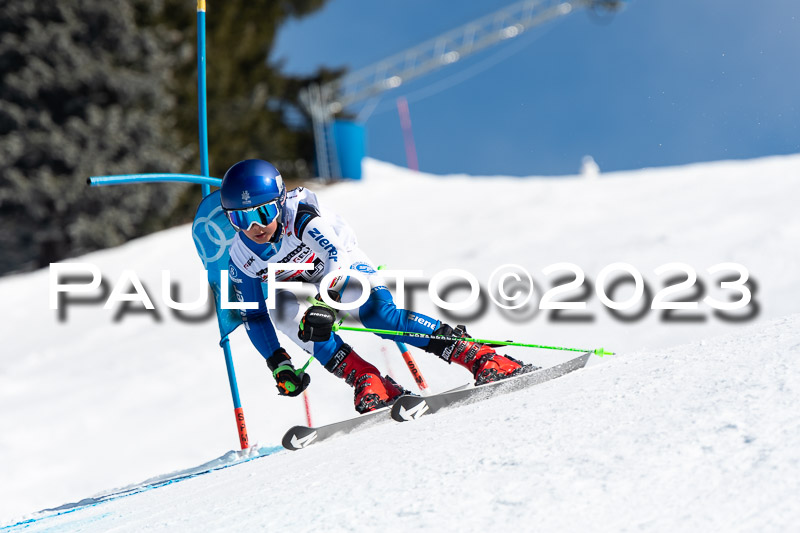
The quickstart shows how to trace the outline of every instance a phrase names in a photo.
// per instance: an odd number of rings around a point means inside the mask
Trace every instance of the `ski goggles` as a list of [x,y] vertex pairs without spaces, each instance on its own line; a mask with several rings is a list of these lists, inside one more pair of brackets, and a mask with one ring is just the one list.
[[234,227],[239,230],[248,230],[253,224],[257,224],[261,226],[266,226],[273,222],[281,214],[281,207],[278,200],[277,200],[252,208],[240,210],[225,210],[229,220]]

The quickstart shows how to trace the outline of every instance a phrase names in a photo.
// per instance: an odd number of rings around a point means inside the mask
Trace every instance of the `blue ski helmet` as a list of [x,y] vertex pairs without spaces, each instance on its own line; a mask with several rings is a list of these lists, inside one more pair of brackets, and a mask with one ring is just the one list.
[[238,230],[247,230],[254,224],[265,226],[277,219],[278,227],[272,239],[273,244],[279,242],[283,235],[284,229],[283,215],[286,196],[286,189],[279,171],[270,163],[257,159],[251,159],[238,162],[228,169],[223,178],[220,192],[221,204],[231,223]]

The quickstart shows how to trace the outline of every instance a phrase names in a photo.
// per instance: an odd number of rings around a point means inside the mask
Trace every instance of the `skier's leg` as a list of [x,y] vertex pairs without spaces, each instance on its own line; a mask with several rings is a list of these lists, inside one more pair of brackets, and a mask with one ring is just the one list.
[[388,405],[397,397],[407,391],[387,376],[382,377],[378,369],[363,359],[334,332],[327,340],[320,342],[304,342],[298,338],[297,331],[299,322],[308,305],[300,302],[295,295],[287,291],[276,291],[277,308],[272,317],[276,327],[307,352],[311,354],[329,371],[354,388],[354,404],[357,411],[363,413]]
[[354,402],[355,408],[359,413],[363,413],[387,406],[400,395],[408,392],[388,376],[381,376],[380,371],[373,365],[363,359],[347,344],[343,342],[325,365],[326,369],[354,388]]
[[[369,282],[369,296],[366,302],[357,309],[351,310],[349,314],[358,319],[366,328],[419,333],[428,336],[440,325],[439,321],[426,315],[403,309],[397,308],[384,279],[367,256],[359,249],[348,251],[354,260],[351,269],[359,271]],[[376,334],[382,338],[404,342],[413,346],[424,348],[429,342],[428,337],[398,336],[394,335]],[[356,301],[361,295],[363,289],[358,281],[351,280],[341,295],[343,303]]]
[[[464,326],[451,327],[431,317],[396,307],[391,294],[382,278],[365,255],[358,249],[350,254],[361,259],[355,268],[365,274],[370,281],[371,291],[368,299],[358,310],[357,316],[363,325],[369,328],[408,332],[447,337],[469,337]],[[383,338],[402,341],[434,354],[450,363],[454,362],[470,371],[478,384],[485,383],[527,372],[536,369],[531,365],[526,365],[510,357],[498,354],[489,346],[477,342],[409,337],[379,334]]]
[[[455,362],[469,370],[473,375],[478,385],[536,370],[537,368],[530,364],[525,364],[509,356],[497,354],[493,348],[487,345],[472,341],[460,340],[432,339],[428,345],[422,349],[438,356],[449,363]],[[465,326],[461,325],[453,328],[446,324],[442,324],[434,333],[434,336],[469,338]]]

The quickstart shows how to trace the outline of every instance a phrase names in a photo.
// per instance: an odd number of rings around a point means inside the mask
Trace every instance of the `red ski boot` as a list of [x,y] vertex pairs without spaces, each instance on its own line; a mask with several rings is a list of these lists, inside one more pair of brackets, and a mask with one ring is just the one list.
[[355,389],[354,402],[356,410],[361,414],[390,405],[400,395],[408,392],[388,376],[381,377],[379,370],[356,354],[348,344],[343,344],[326,365],[326,369],[344,380]]
[[[463,340],[459,341],[433,339],[424,350],[437,355],[449,363],[454,362],[468,369],[474,376],[476,385],[484,384],[539,369],[530,364],[525,364],[509,356],[499,355],[490,346],[476,342]],[[451,337],[468,337],[465,327],[460,325],[454,329],[443,323],[432,335]]]

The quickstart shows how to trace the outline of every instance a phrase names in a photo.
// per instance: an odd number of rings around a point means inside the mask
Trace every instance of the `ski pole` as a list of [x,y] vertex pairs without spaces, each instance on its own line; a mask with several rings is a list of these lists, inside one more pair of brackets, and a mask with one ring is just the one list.
[[296,371],[296,374],[298,374],[305,371],[307,367],[308,367],[312,360],[314,360],[314,356],[312,354],[307,361],[303,366],[302,368]]
[[335,325],[334,330],[343,330],[361,332],[369,332],[384,335],[405,337],[435,339],[459,341],[464,341],[501,346],[513,346],[566,351],[585,352],[590,352],[602,357],[605,355],[614,355],[614,352],[607,351],[602,348],[592,349],[584,349],[542,345],[516,342],[512,341],[502,341],[464,337],[459,337],[436,335],[412,332],[406,332],[368,328],[346,327],[348,326]]

